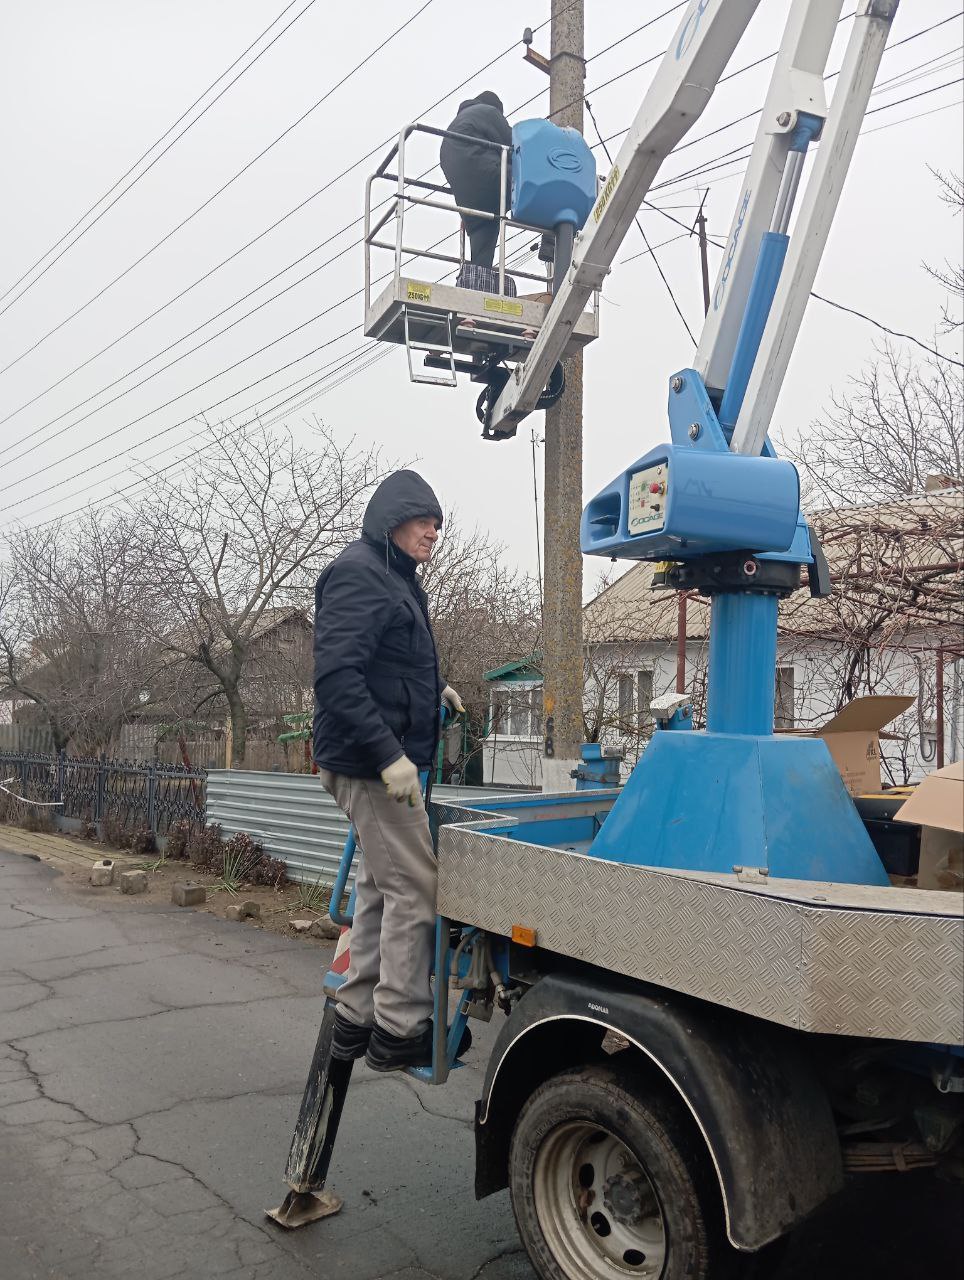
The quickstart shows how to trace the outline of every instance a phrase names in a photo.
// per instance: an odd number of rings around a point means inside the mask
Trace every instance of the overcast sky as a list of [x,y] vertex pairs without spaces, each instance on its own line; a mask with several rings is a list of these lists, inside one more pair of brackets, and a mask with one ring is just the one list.
[[[320,392],[319,370],[353,375],[285,418],[298,439],[311,440],[310,415],[317,412],[340,438],[380,443],[389,457],[415,461],[449,508],[504,540],[514,561],[535,568],[530,425],[542,433],[542,415],[534,415],[508,444],[483,443],[473,411],[477,388],[465,382],[456,391],[410,384],[400,348],[366,368],[362,358],[362,254],[357,245],[369,159],[179,300],[0,426],[0,511],[0,526],[46,520],[132,483],[137,458],[159,468],[197,448],[203,428],[190,418],[266,413],[304,386]],[[0,291],[5,290],[60,238],[280,13],[284,0],[35,0],[4,6],[0,25],[4,198],[0,205]],[[407,28],[174,236],[0,377],[0,418],[17,410],[268,228],[414,117],[549,16],[549,0],[491,0],[484,5],[435,0]],[[946,23],[885,53],[872,106],[886,108],[867,119],[817,281],[817,291],[960,357],[960,342],[935,336],[942,294],[920,265],[960,256],[962,225],[939,200],[928,167],[960,170],[962,149],[960,0],[905,0],[894,23],[891,46],[949,17]],[[202,204],[425,2],[374,0],[352,6],[297,0],[231,76],[298,14],[297,20],[113,208],[0,317],[0,364],[8,365],[95,295]],[[665,408],[667,377],[692,359],[692,346],[649,257],[618,265],[644,247],[633,229],[605,286],[600,340],[586,352],[585,497],[668,433]],[[656,68],[654,63],[592,90],[665,49],[680,15],[672,14],[595,59],[595,55],[670,4],[586,0],[587,87],[604,136],[628,126]],[[870,359],[883,334],[863,321],[811,300],[778,409],[775,427],[790,436],[801,431]],[[688,224],[705,188],[711,235],[725,239],[744,166],[725,157],[753,137],[753,120],[734,125],[666,161],[658,182],[719,159],[719,167],[655,191],[656,202]],[[445,126],[461,98],[492,87],[510,110],[548,85],[545,76],[521,60],[521,43],[430,112],[430,121]],[[766,62],[722,85],[690,136],[700,136],[761,107],[773,62]],[[656,254],[694,331],[702,312],[696,240],[680,237]],[[786,4],[763,0],[730,65],[736,70],[777,49]],[[131,393],[103,404],[340,252],[338,259]],[[641,215],[651,245],[682,234],[666,217],[648,210]],[[843,23],[828,63],[838,68],[850,23]],[[514,119],[546,112],[547,93]],[[535,43],[548,52],[548,26]]]

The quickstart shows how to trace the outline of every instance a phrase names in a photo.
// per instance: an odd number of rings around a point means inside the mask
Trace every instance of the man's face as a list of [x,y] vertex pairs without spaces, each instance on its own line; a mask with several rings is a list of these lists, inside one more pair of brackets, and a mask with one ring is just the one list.
[[439,536],[439,525],[434,516],[420,516],[407,521],[392,531],[391,537],[396,546],[419,564],[427,562],[430,558]]

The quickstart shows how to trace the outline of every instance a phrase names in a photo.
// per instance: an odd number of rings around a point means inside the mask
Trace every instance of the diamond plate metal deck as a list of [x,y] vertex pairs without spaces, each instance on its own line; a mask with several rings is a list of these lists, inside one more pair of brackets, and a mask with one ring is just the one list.
[[892,907],[884,890],[878,890],[880,907],[869,906],[863,887],[783,881],[767,886],[742,886],[734,875],[703,877],[615,863],[491,834],[485,829],[503,822],[442,827],[439,834],[439,911],[446,916],[507,936],[515,923],[536,928],[539,947],[804,1031],[955,1044],[964,1041],[964,917],[961,895],[895,889]]

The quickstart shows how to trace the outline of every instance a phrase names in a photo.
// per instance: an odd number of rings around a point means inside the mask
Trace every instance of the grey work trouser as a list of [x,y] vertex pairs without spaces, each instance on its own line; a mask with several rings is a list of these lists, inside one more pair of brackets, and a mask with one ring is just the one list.
[[347,978],[336,993],[340,1013],[356,1025],[378,1025],[395,1036],[409,1037],[422,1033],[432,1016],[431,966],[433,958],[436,909],[437,867],[426,810],[420,801],[414,808],[389,797],[384,782],[343,776],[321,769],[319,779],[354,825],[360,854]]

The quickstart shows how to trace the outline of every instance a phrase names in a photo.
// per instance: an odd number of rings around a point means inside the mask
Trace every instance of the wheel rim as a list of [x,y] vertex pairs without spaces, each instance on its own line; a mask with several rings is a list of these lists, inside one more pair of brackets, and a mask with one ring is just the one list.
[[666,1256],[666,1231],[664,1218],[654,1186],[643,1165],[624,1143],[607,1131],[586,1122],[568,1122],[551,1131],[536,1154],[533,1172],[534,1206],[541,1230],[555,1260],[573,1280],[613,1280],[617,1277],[640,1277],[655,1280],[662,1275]]

